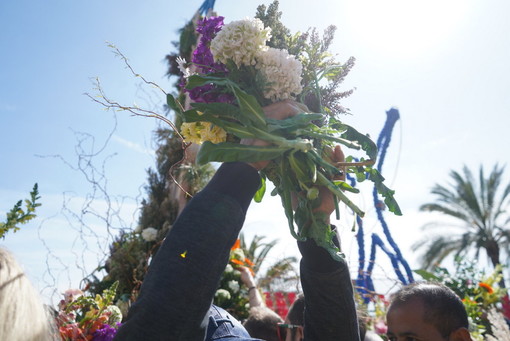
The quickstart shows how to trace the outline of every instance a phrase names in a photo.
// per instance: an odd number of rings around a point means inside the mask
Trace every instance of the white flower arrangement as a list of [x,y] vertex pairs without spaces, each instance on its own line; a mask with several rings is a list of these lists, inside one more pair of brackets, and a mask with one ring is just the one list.
[[116,305],[109,305],[105,310],[108,314],[110,316],[109,321],[110,324],[119,323],[123,322],[122,321],[123,315],[121,309]]
[[295,57],[291,55],[285,50],[271,48],[260,53],[257,57],[257,63],[255,67],[262,75],[266,85],[264,89],[264,97],[274,102],[292,98],[301,92],[303,88],[301,83],[302,65]]
[[141,235],[144,240],[148,242],[152,242],[156,240],[157,238],[158,230],[152,227],[148,227],[142,231]]
[[235,293],[239,292],[240,288],[240,286],[238,282],[234,280],[232,280],[227,283],[227,284],[230,290],[231,289],[233,293]]
[[243,65],[255,65],[256,61],[256,57],[260,52],[268,49],[266,43],[271,37],[271,28],[265,28],[261,20],[256,18],[247,18],[243,20],[234,21],[224,26],[222,29],[211,42],[210,48],[216,62],[226,63],[230,58],[239,68]]
[[232,265],[231,264],[227,264],[226,269],[225,267],[225,272],[228,273],[230,273],[234,271],[234,269]]
[[[234,161],[248,162],[271,160],[269,165],[261,174],[276,186],[288,219],[290,234],[297,239],[312,238],[329,252],[334,259],[341,260],[344,255],[332,243],[329,223],[313,210],[319,186],[324,186],[358,215],[363,218],[364,212],[342,191],[359,192],[345,183],[338,183],[332,180],[340,174],[339,165],[359,177],[369,174],[389,211],[398,215],[402,214],[394,196],[394,192],[383,184],[384,179],[373,165],[377,157],[377,146],[368,136],[341,122],[337,116],[345,111],[339,102],[348,92],[338,92],[336,88],[353,65],[353,59],[343,65],[329,57],[328,50],[334,29],[329,27],[321,40],[315,32],[293,36],[287,33],[281,43],[271,41],[271,29],[257,18],[240,20],[223,25],[223,17],[209,17],[200,21],[196,31],[202,35],[191,60],[192,69],[196,66],[196,74],[184,78],[183,89],[192,108],[183,110],[184,106],[172,96],[167,96],[167,104],[182,120],[181,133],[185,141],[202,144],[197,156],[197,163]],[[303,112],[292,118],[277,121],[266,119],[263,107],[282,100],[296,100]],[[326,153],[338,143],[343,144],[350,148],[364,151],[368,157],[359,162],[331,163]],[[300,187],[307,195],[299,198],[298,209],[294,215],[291,205],[290,193]],[[245,138],[256,138],[270,143],[263,147],[238,143]],[[300,230],[295,217],[300,217],[313,222],[313,228]],[[265,183],[257,193],[256,200],[261,200],[265,189]],[[179,64],[186,74],[184,60],[179,60]],[[197,122],[198,115],[204,115],[202,122]],[[328,87],[323,87],[319,82],[326,83]]]
[[227,300],[231,299],[231,295],[229,291],[224,289],[218,289],[215,294],[215,298],[216,297],[222,300]]

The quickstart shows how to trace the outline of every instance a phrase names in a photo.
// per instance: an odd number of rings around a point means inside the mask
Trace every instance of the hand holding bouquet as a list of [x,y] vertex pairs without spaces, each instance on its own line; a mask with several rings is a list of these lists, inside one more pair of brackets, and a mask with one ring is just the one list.
[[[181,59],[179,63],[184,76],[182,85],[191,100],[190,108],[184,109],[184,105],[168,94],[167,102],[182,121],[181,132],[187,142],[194,142],[202,145],[197,157],[197,163],[240,161],[265,166],[261,171],[263,183],[254,200],[261,201],[266,188],[266,179],[275,185],[272,195],[280,195],[289,224],[291,234],[298,240],[312,238],[335,258],[343,256],[331,241],[332,235],[328,217],[317,209],[321,204],[320,188],[325,189],[362,217],[364,213],[345,195],[344,191],[359,192],[342,180],[337,180],[342,174],[338,167],[356,175],[359,182],[367,178],[374,182],[390,211],[401,214],[391,191],[382,183],[384,179],[372,166],[377,155],[376,147],[369,137],[342,123],[337,117],[338,106],[328,99],[345,74],[343,65],[336,64],[327,52],[329,42],[320,41],[314,32],[310,35],[284,35],[285,49],[279,49],[268,45],[272,30],[259,19],[246,19],[223,25],[223,17],[213,17],[200,20],[197,30],[201,35],[190,65]],[[335,143],[364,151],[368,158],[355,163],[350,156],[345,163],[331,162],[330,155]],[[294,111],[290,114],[273,118],[270,111],[276,108]],[[264,143],[246,144],[239,142],[252,139],[265,141]],[[293,211],[292,196],[295,192],[299,193]],[[285,100],[283,104],[273,104]]]

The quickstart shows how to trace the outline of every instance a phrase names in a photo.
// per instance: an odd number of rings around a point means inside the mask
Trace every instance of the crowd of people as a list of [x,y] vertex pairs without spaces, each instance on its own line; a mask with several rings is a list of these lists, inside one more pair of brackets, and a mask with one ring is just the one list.
[[[227,312],[211,303],[223,272],[228,262],[230,250],[242,229],[245,216],[252,199],[260,184],[259,171],[267,165],[268,160],[254,163],[231,162],[222,164],[206,187],[193,198],[182,211],[151,263],[136,301],[130,309],[127,317],[118,330],[114,340],[235,341],[262,340],[266,341],[333,340],[338,341],[381,340],[378,336],[366,331],[362,320],[358,316],[349,269],[346,262],[335,260],[311,239],[297,242],[302,257],[300,263],[300,276],[303,293],[292,305],[285,320],[266,307],[252,277],[241,269],[244,283],[248,288],[251,309],[249,318],[243,324]],[[419,282],[402,288],[393,295],[387,316],[388,336],[389,341],[430,340],[471,341],[466,311],[460,298],[445,286],[433,283]],[[21,340],[52,340],[55,336],[48,314],[20,268],[8,252],[1,250],[0,258],[0,339],[12,341]],[[266,108],[265,114],[274,119],[282,119],[299,113],[299,108],[286,100]],[[320,189],[320,204],[316,210],[330,216],[335,206],[335,198],[328,190]],[[339,146],[332,151],[332,160],[339,163],[345,159]],[[264,141],[246,140],[241,143],[263,145]]]

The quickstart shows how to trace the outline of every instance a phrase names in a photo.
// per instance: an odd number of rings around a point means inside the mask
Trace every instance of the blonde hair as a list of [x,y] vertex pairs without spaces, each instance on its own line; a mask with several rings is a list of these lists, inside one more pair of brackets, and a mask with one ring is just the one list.
[[57,340],[56,328],[54,326],[53,320],[48,311],[43,304],[40,296],[24,273],[21,267],[10,252],[0,247],[0,339],[12,341],[52,341]]

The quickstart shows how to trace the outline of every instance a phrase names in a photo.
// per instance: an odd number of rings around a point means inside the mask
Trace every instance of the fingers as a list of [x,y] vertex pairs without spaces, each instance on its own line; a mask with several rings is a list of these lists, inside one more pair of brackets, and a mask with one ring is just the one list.
[[333,165],[337,166],[337,167],[341,173],[342,174],[338,174],[333,177],[334,180],[340,180],[345,181],[345,166],[339,166],[338,163],[342,163],[345,161],[345,157],[343,152],[339,145],[336,145],[331,154],[331,158]]
[[265,115],[269,118],[281,120],[286,118],[291,117],[303,112],[307,112],[308,108],[304,104],[291,100],[286,100],[274,103],[267,106],[263,108]]

